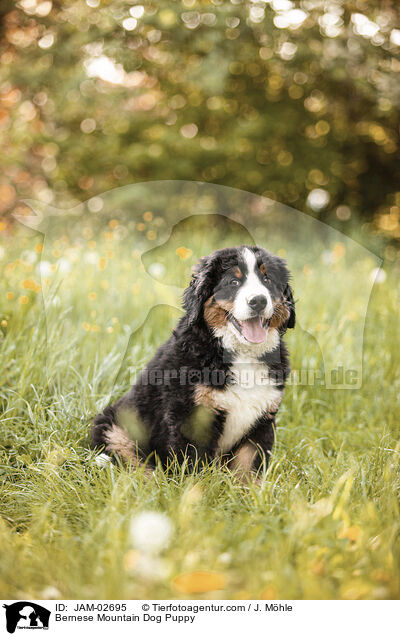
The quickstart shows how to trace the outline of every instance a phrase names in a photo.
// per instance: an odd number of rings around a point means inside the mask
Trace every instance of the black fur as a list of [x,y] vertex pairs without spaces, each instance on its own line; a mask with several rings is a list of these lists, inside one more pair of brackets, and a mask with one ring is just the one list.
[[288,281],[289,273],[283,260],[258,247],[243,246],[219,250],[201,259],[195,268],[190,284],[183,294],[184,313],[170,337],[158,350],[130,391],[96,417],[92,429],[92,448],[102,448],[111,455],[117,453],[128,459],[133,457],[132,448],[118,449],[110,442],[117,426],[129,429],[129,421],[139,421],[142,433],[137,439],[137,458],[148,458],[153,464],[157,457],[165,468],[173,457],[181,461],[185,458],[192,463],[197,459],[211,460],[218,455],[225,461],[231,460],[244,442],[251,441],[259,451],[250,468],[257,471],[262,462],[267,463],[274,439],[274,425],[276,410],[267,406],[242,437],[231,448],[221,452],[218,445],[227,417],[227,411],[196,404],[196,388],[200,386],[215,390],[215,395],[227,390],[231,381],[230,371],[236,357],[235,350],[227,349],[204,317],[204,305],[209,298],[216,298],[231,302],[235,293],[224,280],[229,279],[230,273],[239,264],[245,276],[245,266],[241,259],[242,250],[246,247],[257,256],[257,265],[264,262],[268,273],[268,281],[260,271],[259,276],[275,301],[282,303],[287,310],[286,318],[277,328],[279,335],[279,345],[273,350],[262,353],[256,358],[268,369],[277,389],[282,391],[290,370],[288,352],[281,338],[287,329],[295,326],[295,310],[292,292]]

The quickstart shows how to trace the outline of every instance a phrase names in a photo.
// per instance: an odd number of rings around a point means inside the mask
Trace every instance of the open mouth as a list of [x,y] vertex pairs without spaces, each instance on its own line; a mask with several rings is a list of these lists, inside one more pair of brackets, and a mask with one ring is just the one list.
[[265,342],[270,322],[270,320],[262,316],[258,316],[245,320],[238,320],[230,314],[227,315],[229,320],[240,334],[249,342],[255,344],[259,344]]

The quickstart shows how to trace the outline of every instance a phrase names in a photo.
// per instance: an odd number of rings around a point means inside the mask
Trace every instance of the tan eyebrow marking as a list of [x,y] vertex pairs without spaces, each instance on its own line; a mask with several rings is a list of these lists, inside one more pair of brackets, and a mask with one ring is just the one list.
[[265,264],[263,262],[260,266],[260,270],[263,275],[265,275],[267,273],[267,269]]
[[243,276],[243,275],[239,267],[237,267],[233,270],[233,274],[238,278],[242,278]]

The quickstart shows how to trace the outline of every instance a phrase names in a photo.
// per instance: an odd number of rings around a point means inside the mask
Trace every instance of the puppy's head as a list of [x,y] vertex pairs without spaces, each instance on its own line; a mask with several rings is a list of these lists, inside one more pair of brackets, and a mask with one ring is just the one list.
[[262,248],[255,246],[242,246],[218,250],[209,256],[202,258],[195,267],[190,285],[184,292],[184,307],[187,312],[187,318],[191,325],[203,320],[213,329],[216,336],[226,335],[244,344],[251,345],[261,345],[267,341],[268,333],[274,329],[282,333],[295,326],[295,310],[292,292],[289,283],[289,274],[285,262]]

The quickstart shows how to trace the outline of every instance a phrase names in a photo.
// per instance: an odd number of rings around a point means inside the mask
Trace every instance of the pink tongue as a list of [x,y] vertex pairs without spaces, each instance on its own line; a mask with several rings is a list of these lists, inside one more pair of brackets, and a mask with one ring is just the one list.
[[256,317],[254,318],[239,322],[240,323],[242,334],[249,342],[256,343],[261,343],[265,341],[266,337],[266,329],[263,328],[261,324],[261,317]]

